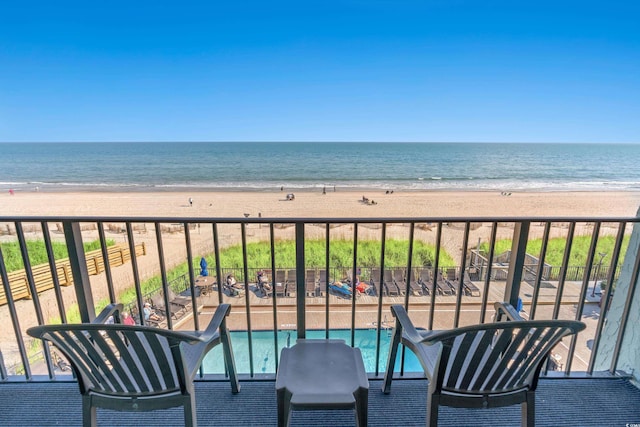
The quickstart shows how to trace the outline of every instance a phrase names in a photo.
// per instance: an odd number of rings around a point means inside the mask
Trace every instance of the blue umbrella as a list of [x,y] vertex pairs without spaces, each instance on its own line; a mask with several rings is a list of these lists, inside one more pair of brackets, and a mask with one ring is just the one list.
[[201,276],[208,276],[207,262],[206,261],[204,257],[202,257],[200,261],[201,272],[200,273]]

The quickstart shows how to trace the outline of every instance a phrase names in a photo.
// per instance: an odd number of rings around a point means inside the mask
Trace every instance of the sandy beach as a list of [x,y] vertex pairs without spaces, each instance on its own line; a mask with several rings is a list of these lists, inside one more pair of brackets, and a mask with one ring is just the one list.
[[[475,192],[456,191],[450,192],[395,192],[387,195],[384,191],[364,193],[327,188],[327,192],[296,192],[294,201],[286,201],[287,190],[280,192],[81,192],[16,192],[14,196],[6,193],[1,196],[0,215],[13,216],[123,216],[146,217],[184,217],[213,218],[220,217],[243,218],[247,213],[251,217],[276,218],[343,217],[479,217],[526,216],[617,217],[635,216],[640,204],[640,192],[516,192],[505,195],[498,192],[479,191]],[[361,202],[363,196],[376,203],[368,205]],[[189,198],[193,198],[193,206],[189,205]]]

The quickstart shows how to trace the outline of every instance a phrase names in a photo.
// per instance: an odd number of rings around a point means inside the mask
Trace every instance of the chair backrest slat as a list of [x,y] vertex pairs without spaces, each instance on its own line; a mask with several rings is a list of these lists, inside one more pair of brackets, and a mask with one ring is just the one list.
[[513,359],[518,357],[518,352],[520,344],[526,339],[531,330],[527,328],[520,329],[507,329],[500,332],[500,337],[495,344],[496,354],[497,356],[495,360],[496,368],[483,385],[481,390],[496,390],[501,388],[500,384],[512,371],[512,367],[518,363]]
[[492,334],[482,332],[476,348],[469,363],[471,369],[467,369],[458,387],[468,389],[471,385],[471,381],[478,376],[481,371],[474,367],[477,367],[490,365],[492,360],[491,353],[491,344],[493,340]]
[[145,334],[132,333],[127,334],[129,342],[129,353],[134,357],[135,361],[132,365],[127,365],[131,371],[141,392],[151,392],[165,388],[158,377],[157,366],[152,356],[155,356],[155,352],[150,346],[150,340],[156,340],[156,336],[148,336]]
[[[509,389],[518,387],[526,380],[527,376],[522,374],[526,372],[531,372],[527,368],[531,366],[536,366],[541,357],[545,354],[541,350],[540,343],[549,342],[550,337],[549,333],[554,329],[550,328],[537,328],[534,330],[529,330],[521,329],[517,340],[511,344],[514,350],[511,364],[512,366],[507,375],[503,376],[495,387]],[[562,333],[562,328],[557,331]],[[530,356],[535,353],[535,357]]]
[[[98,331],[87,331],[85,334],[80,331],[76,331],[74,335],[75,341],[78,345],[79,353],[85,359],[86,363],[100,383],[110,386],[110,391],[117,391],[117,381],[114,376],[110,371],[110,365],[105,362],[104,355],[97,342],[103,341],[103,338]],[[83,354],[80,348],[85,349]]]
[[548,328],[545,332],[544,337],[540,339],[536,349],[537,355],[529,366],[522,366],[516,374],[524,378],[528,378],[536,368],[538,364],[542,362],[542,359],[546,357],[553,348],[569,331],[567,328],[557,329]]
[[499,368],[504,353],[504,349],[508,344],[511,339],[511,335],[502,333],[496,336],[494,331],[483,331],[485,339],[489,341],[489,346],[485,349],[488,353],[481,369],[478,369],[478,374],[474,380],[472,389],[477,390],[484,390],[489,389],[492,387],[489,383],[490,379],[497,375],[498,376],[502,374]]
[[117,343],[123,340],[122,335],[110,333],[105,330],[103,333],[91,333],[91,342],[100,349],[102,360],[96,362],[102,365],[104,375],[108,377],[113,392],[125,392],[131,385],[124,370],[120,365],[119,358],[119,353]]
[[[146,378],[149,377],[148,368],[143,368],[146,355],[146,351],[142,344],[140,335],[132,331],[131,333],[124,333],[127,342],[121,342],[121,348],[120,355],[122,359],[120,364],[126,372],[126,376],[130,381],[130,386],[125,391],[131,393],[144,393],[152,390],[147,384]],[[143,358],[142,362],[140,359],[141,354]]]
[[75,358],[78,362],[76,365],[80,375],[80,383],[82,388],[92,388],[94,384],[100,383],[102,377],[99,371],[93,367],[93,362],[84,351],[77,343],[75,331],[69,331],[64,330],[47,334],[45,338],[51,341],[65,353]]
[[[151,364],[154,368],[154,381],[152,384],[154,388],[163,387],[171,389],[179,387],[177,377],[174,364],[173,364],[171,355],[168,352],[170,348],[165,337],[161,337],[156,335],[147,334],[146,337],[152,350],[151,353],[156,360]],[[160,379],[164,380],[164,384],[159,384]]]
[[447,371],[444,383],[446,387],[457,388],[458,379],[464,376],[464,372],[469,369],[469,364],[465,365],[465,361],[469,353],[465,350],[472,348],[472,344],[475,340],[477,332],[473,333],[468,333],[461,337],[462,339],[460,343],[456,345],[456,340],[452,340],[452,355],[455,355],[452,362],[448,363],[449,367]]
[[113,391],[121,392],[125,392],[128,390],[135,390],[135,387],[129,376],[117,357],[123,357],[128,355],[127,346],[124,334],[113,331],[105,331],[108,337],[114,347],[114,351],[107,355],[112,365],[115,372],[118,376],[120,381],[120,387]]

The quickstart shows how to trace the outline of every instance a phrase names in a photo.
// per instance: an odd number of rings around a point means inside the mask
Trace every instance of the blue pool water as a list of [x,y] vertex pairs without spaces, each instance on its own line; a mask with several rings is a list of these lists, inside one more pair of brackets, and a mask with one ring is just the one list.
[[[252,335],[253,345],[253,365],[255,374],[275,374],[276,370],[275,363],[275,354],[274,335],[273,331],[253,331]],[[376,329],[357,329],[355,333],[355,340],[354,345],[361,350],[366,371],[375,373],[376,339]],[[231,337],[237,369],[239,373],[250,374],[248,332],[231,332]],[[203,364],[205,373],[219,374],[224,373],[224,364],[221,346],[216,346],[206,357]],[[390,331],[382,330],[380,340],[379,372],[385,371],[390,341]],[[291,346],[295,344],[297,336],[296,331],[278,331],[278,355],[287,344]],[[406,351],[405,358],[405,372],[424,372],[418,360],[411,351]],[[330,339],[342,339],[350,345],[351,335],[350,330],[331,330],[329,335]],[[324,330],[307,331],[306,339],[324,339],[326,334]],[[399,359],[396,365],[396,372],[400,369]]]

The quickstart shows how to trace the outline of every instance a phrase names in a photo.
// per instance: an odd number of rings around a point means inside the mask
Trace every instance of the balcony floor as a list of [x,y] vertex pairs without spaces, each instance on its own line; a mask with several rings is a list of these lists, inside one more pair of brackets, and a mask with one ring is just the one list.
[[[536,426],[580,426],[625,425],[629,423],[640,423],[640,391],[624,379],[542,379],[539,384],[536,400]],[[18,383],[20,382],[0,383],[0,426],[81,426],[81,400],[76,384],[72,382]],[[277,425],[276,399],[273,381],[242,381],[240,394],[232,396],[228,383],[216,382],[200,382],[196,384],[198,420],[200,426],[256,426]],[[426,398],[426,380],[394,380],[391,394],[385,395],[380,392],[381,380],[371,380],[370,384],[369,403],[369,426],[425,426]],[[512,426],[520,424],[520,407],[514,407],[479,410],[447,408],[440,409],[440,426]],[[98,424],[104,426],[154,426],[183,425],[181,408],[149,413],[136,413],[98,410]],[[333,426],[354,425],[354,414],[349,411],[318,411],[314,412],[294,412],[291,426]]]

